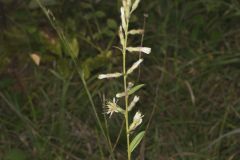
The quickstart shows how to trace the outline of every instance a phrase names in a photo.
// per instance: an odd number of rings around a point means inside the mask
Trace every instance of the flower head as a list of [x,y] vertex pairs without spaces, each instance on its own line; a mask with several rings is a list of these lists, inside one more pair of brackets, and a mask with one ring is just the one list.
[[138,111],[138,113],[137,111],[135,115],[134,116],[133,121],[129,128],[129,132],[133,131],[134,130],[142,123],[142,117],[143,119],[144,115],[142,115],[142,113]]
[[106,105],[106,114],[109,114],[110,116],[111,117],[114,112],[118,113],[119,112],[124,113],[124,110],[118,106],[115,98],[113,98],[113,101],[108,101]]

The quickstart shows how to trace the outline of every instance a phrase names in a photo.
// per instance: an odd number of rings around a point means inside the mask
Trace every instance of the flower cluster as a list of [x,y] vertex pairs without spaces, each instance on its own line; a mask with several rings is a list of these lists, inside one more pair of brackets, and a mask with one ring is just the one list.
[[[129,134],[133,132],[142,122],[142,118],[144,117],[141,112],[137,111],[134,116],[133,119],[132,123],[128,123],[128,115],[130,111],[134,108],[139,100],[139,96],[135,95],[130,103],[128,103],[129,97],[133,95],[136,91],[140,89],[143,85],[138,85],[134,86],[134,84],[130,82],[127,82],[127,79],[128,75],[132,74],[143,62],[142,58],[138,59],[135,63],[131,64],[133,65],[127,69],[126,66],[126,58],[128,53],[141,53],[150,54],[152,48],[139,46],[136,47],[128,46],[128,41],[129,35],[136,35],[138,34],[143,35],[145,30],[141,29],[133,29],[129,30],[129,26],[130,18],[132,14],[137,8],[140,2],[140,0],[122,0],[122,7],[120,8],[121,16],[121,24],[119,28],[119,37],[120,41],[123,60],[122,72],[117,72],[105,74],[101,74],[97,77],[100,79],[105,79],[118,78],[122,77],[124,81],[123,87],[124,91],[116,94],[116,95],[113,99],[113,101],[108,101],[106,105],[106,110],[108,110],[104,113],[111,115],[109,116],[111,117],[113,113],[121,113],[124,115],[126,123],[127,138],[128,148],[128,159],[131,159],[131,154],[129,148],[130,147],[129,142]],[[124,109],[118,105],[116,99],[121,99],[119,98],[124,98],[125,102],[125,109]]]

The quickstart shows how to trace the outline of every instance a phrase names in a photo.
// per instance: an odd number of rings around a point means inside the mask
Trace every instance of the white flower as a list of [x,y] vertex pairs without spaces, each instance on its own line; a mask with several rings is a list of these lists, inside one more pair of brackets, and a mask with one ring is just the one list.
[[106,110],[107,108],[106,114],[110,114],[110,118],[115,111],[116,113],[119,112],[117,108],[118,108],[116,102],[115,98],[114,97],[112,102],[110,101],[108,101],[106,105]]
[[113,78],[117,78],[123,75],[121,74],[123,73],[120,73],[116,72],[116,73],[102,74],[101,73],[98,77],[98,79]]
[[148,54],[152,53],[151,52],[151,48],[147,47],[127,47],[127,50],[130,52],[142,52]]
[[131,74],[137,67],[138,69],[138,67],[143,61],[143,59],[140,59],[132,65],[131,68],[130,67],[127,71],[127,74]]
[[139,100],[140,99],[139,96],[134,96],[134,97],[128,108],[128,111],[131,111],[132,109],[136,104]]
[[134,122],[138,125],[137,126],[141,124],[142,122],[142,117],[143,119],[144,115],[142,115],[142,113],[138,111],[134,116],[133,121]]
[[126,93],[124,92],[120,92],[122,93],[117,93],[116,96],[118,98],[125,97],[126,95]]
[[144,30],[142,29],[135,29],[131,30],[127,33],[133,35],[139,34],[143,34],[144,32]]
[[111,117],[114,112],[116,113],[121,112],[119,113],[124,113],[124,110],[118,106],[115,98],[113,98],[113,101],[108,101],[106,105],[106,114],[109,114],[110,116]]
[[133,121],[129,128],[129,132],[133,131],[134,130],[142,123],[142,117],[143,119],[144,115],[142,115],[142,113],[138,111],[137,113],[136,111],[135,117],[134,115]]

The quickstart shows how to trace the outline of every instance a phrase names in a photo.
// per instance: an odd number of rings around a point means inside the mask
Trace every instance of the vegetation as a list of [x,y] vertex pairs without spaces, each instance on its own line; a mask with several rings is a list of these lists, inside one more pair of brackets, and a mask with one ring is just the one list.
[[[119,50],[118,24],[121,24],[120,11],[122,0],[111,1],[97,0],[1,0],[0,5],[0,133],[0,159],[7,160],[26,160],[30,159],[39,160],[79,160],[83,159],[92,160],[107,159],[126,160],[128,156],[126,150],[125,118],[119,114],[112,114],[110,120],[108,115],[104,114],[106,102],[112,102],[112,97],[123,89],[122,80],[97,80],[100,73],[112,73],[123,70],[121,64],[123,56]],[[136,84],[146,84],[137,93],[141,99],[129,114],[130,122],[139,109],[144,115],[144,120],[136,130],[133,135],[145,129],[145,134],[141,142],[131,155],[132,159],[166,160],[240,160],[239,146],[240,120],[239,84],[240,42],[240,3],[236,0],[200,0],[196,1],[174,0],[170,1],[162,0],[142,0],[138,8],[131,16],[131,28],[137,28],[144,29],[144,36],[140,35],[131,36],[127,42],[133,46],[148,46],[152,48],[152,54],[145,56],[143,65],[128,77],[128,81]],[[126,66],[132,66],[138,57],[132,55],[127,57]],[[117,103],[124,108],[124,100]]]

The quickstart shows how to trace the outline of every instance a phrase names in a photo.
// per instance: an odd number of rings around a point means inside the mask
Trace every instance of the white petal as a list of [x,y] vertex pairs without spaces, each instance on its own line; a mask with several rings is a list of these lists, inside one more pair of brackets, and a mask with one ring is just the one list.
[[137,111],[135,115],[134,116],[133,120],[134,122],[138,121],[142,121],[142,118],[143,116],[141,112]]

